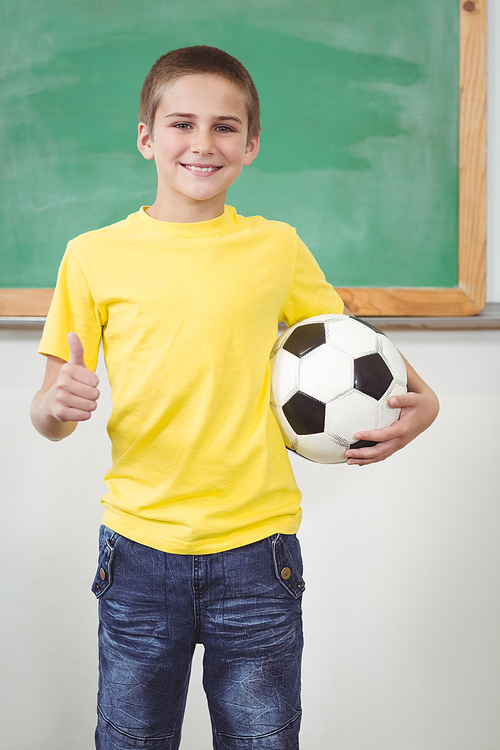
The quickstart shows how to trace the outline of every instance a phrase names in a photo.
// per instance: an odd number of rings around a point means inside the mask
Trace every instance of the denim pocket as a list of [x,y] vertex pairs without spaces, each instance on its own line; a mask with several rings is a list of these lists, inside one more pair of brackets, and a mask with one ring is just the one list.
[[305,583],[302,576],[303,572],[303,568],[301,552],[299,540],[295,535],[286,535],[276,534],[272,539],[272,543],[275,573],[279,581],[290,594],[295,598],[300,597],[305,589]]
[[112,583],[112,562],[114,554],[116,541],[119,535],[102,525],[100,531],[98,564],[97,569],[91,589],[97,598],[100,598],[110,587]]

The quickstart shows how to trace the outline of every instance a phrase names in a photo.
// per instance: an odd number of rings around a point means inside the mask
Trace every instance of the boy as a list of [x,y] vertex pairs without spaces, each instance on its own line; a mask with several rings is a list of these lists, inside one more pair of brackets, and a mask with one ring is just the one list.
[[[65,438],[96,409],[99,392],[95,370],[101,337],[114,403],[109,425],[114,461],[107,475],[98,569],[92,589],[99,599],[99,685],[97,750],[178,749],[192,654],[196,643],[204,643],[204,678],[216,750],[294,750],[299,747],[302,565],[296,533],[300,522],[300,498],[279,430],[269,408],[269,355],[281,319],[289,325],[312,315],[343,312],[344,306],[291,226],[257,217],[243,218],[225,203],[227,189],[256,157],[259,149],[259,100],[251,77],[238,61],[214,47],[193,47],[170,52],[157,61],[146,78],[141,95],[138,147],[144,158],[155,160],[159,184],[155,202],[116,224],[78,237],[68,245],[39,351],[47,356],[46,377],[32,407],[33,424],[50,440]],[[349,451],[349,464],[363,465],[386,458],[426,428],[438,414],[436,396],[408,364],[409,393],[392,404],[402,407],[401,420],[389,428],[361,436],[380,441],[376,447]]]

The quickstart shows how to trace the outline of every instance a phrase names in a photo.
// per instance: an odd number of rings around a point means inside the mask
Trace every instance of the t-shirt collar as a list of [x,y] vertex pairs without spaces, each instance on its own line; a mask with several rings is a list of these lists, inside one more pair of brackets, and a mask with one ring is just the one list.
[[150,216],[147,212],[148,206],[143,206],[135,215],[136,219],[144,226],[153,231],[164,234],[181,237],[202,237],[217,234],[225,228],[231,219],[234,209],[230,206],[225,205],[223,214],[211,220],[192,223],[177,223],[161,221]]

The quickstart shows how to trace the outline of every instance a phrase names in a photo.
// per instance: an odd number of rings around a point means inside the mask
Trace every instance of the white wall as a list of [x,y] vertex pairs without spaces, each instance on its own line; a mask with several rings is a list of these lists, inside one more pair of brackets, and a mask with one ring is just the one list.
[[[396,332],[391,337],[440,395],[442,412],[434,426],[404,451],[382,464],[368,468],[317,466],[298,458],[293,462],[304,494],[304,519],[301,537],[306,566],[303,747],[307,750],[323,747],[343,750],[497,750],[500,745],[500,580],[500,525],[498,439],[500,348],[500,332]],[[39,333],[2,331],[0,335],[0,372],[2,537],[1,700],[3,747],[11,750],[86,750],[92,747],[96,677],[96,605],[89,588],[94,573],[102,475],[110,459],[105,427],[110,405],[107,389],[93,419],[66,441],[54,445],[34,432],[27,417],[30,400],[42,377],[44,361],[35,353]],[[197,658],[182,749],[209,750],[210,735]]]
[[[368,468],[317,466],[298,458],[293,462],[304,496],[304,519],[301,533],[307,588],[305,595],[304,716],[302,738],[303,750],[497,750],[500,746],[500,462],[498,457],[500,404],[500,331],[452,332],[394,332],[391,337],[441,397],[441,415],[433,427],[404,451],[382,464]],[[0,738],[5,750],[91,750],[94,724],[96,681],[96,604],[89,589],[95,566],[102,476],[109,463],[109,443],[104,429],[111,405],[106,386],[97,413],[68,440],[55,445],[39,436],[29,424],[29,404],[43,377],[44,361],[36,353],[39,331],[0,331],[0,489],[2,518],[0,647],[1,651]],[[499,96],[500,61],[494,45],[490,44],[488,300],[500,301],[500,222],[494,212],[500,195]],[[207,713],[200,683],[200,652],[196,656],[182,746],[183,750],[208,750],[211,746]],[[497,38],[500,28],[498,2],[490,0],[490,33]]]

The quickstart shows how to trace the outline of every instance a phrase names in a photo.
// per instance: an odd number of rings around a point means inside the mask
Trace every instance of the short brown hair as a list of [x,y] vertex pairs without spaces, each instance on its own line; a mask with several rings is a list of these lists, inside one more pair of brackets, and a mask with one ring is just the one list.
[[243,94],[248,115],[248,142],[260,133],[260,106],[258,94],[254,83],[249,73],[237,59],[217,48],[201,45],[173,50],[160,57],[152,67],[144,82],[141,92],[139,110],[139,120],[145,124],[150,134],[152,134],[155,115],[161,99],[167,87],[184,75],[203,74],[217,75],[225,78],[236,86]]

